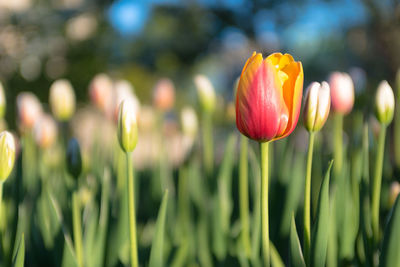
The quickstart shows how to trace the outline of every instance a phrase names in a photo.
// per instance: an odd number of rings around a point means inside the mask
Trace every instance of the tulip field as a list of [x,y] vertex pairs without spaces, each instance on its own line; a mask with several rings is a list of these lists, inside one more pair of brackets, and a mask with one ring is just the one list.
[[400,110],[396,104],[400,101],[400,71],[396,83],[382,81],[368,100],[360,102],[350,75],[344,72],[326,73],[327,80],[304,84],[306,73],[296,55],[273,53],[269,55],[253,52],[240,67],[242,71],[237,80],[232,80],[231,101],[223,101],[210,78],[199,73],[191,78],[197,105],[175,101],[177,92],[173,79],[165,78],[153,82],[152,103],[146,103],[136,95],[134,85],[109,73],[100,73],[92,78],[87,90],[90,103],[79,99],[74,86],[74,80],[60,79],[54,81],[48,90],[48,102],[43,102],[32,92],[22,92],[14,99],[7,96],[12,89],[0,84],[0,116],[4,118],[7,104],[16,103],[16,129],[9,128],[3,122],[0,137],[0,266],[75,266],[79,267],[112,266],[188,267],[205,266],[279,267],[284,266],[304,267],[369,266],[400,267],[400,186],[398,177],[400,165]]

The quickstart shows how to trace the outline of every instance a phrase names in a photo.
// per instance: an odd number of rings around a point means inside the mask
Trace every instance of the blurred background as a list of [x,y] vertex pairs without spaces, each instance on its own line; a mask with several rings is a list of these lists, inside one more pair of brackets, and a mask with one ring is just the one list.
[[[88,99],[88,85],[95,74],[105,72],[116,78],[126,79],[132,83],[141,102],[151,102],[152,88],[160,77],[170,77],[178,90],[176,104],[179,109],[184,103],[195,103],[195,92],[192,77],[198,73],[205,74],[211,79],[218,93],[228,100],[232,100],[232,87],[245,61],[254,50],[267,54],[278,51],[291,53],[296,59],[303,62],[306,87],[311,81],[327,79],[330,70],[350,71],[358,91],[375,89],[376,84],[384,78],[392,82],[400,62],[400,4],[393,0],[313,0],[303,1],[195,0],[155,0],[143,1],[121,0],[1,0],[0,5],[0,78],[7,92],[7,121],[11,128],[15,128],[15,96],[21,91],[33,91],[44,104],[48,102],[49,87],[55,79],[66,78],[70,80],[81,103]],[[366,76],[372,89],[367,88]]]

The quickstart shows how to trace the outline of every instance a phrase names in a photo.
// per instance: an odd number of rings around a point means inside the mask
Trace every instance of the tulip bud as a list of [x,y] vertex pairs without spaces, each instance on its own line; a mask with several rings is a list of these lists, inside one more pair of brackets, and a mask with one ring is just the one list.
[[75,138],[71,138],[68,144],[67,149],[67,158],[66,156],[67,163],[67,167],[68,171],[74,178],[78,178],[81,173],[82,169],[82,162],[80,146],[78,140]]
[[210,81],[206,76],[202,75],[196,75],[194,79],[195,84],[196,86],[201,108],[207,112],[213,112],[215,109],[216,101],[216,97],[214,88]]
[[109,114],[112,103],[112,93],[113,85],[112,81],[108,75],[102,73],[95,76],[91,82],[89,88],[89,92],[91,100],[95,106],[106,114]]
[[0,182],[4,182],[9,176],[12,170],[14,165],[16,149],[15,148],[15,143],[14,138],[12,134],[6,131],[4,131],[0,133]]
[[390,188],[389,197],[389,207],[392,207],[395,202],[396,199],[400,192],[400,186],[399,182],[395,181],[391,184]]
[[47,115],[42,115],[40,119],[35,123],[34,130],[34,135],[36,142],[38,146],[44,149],[49,148],[55,142],[57,134],[57,126],[54,120],[51,116],[46,114]]
[[197,135],[198,129],[198,121],[197,116],[195,110],[191,107],[187,106],[182,109],[181,113],[181,117],[182,129],[184,135],[193,138]]
[[350,113],[353,107],[354,101],[354,85],[352,79],[347,73],[335,72],[330,75],[329,82],[331,92],[332,108],[335,112],[346,114]]
[[330,95],[330,91],[329,84],[324,81],[321,84],[317,82],[311,83],[307,89],[303,114],[304,124],[306,129],[311,132],[314,131],[318,131],[322,128],[326,121],[328,117],[330,109],[330,102],[331,104]]
[[395,103],[393,91],[387,81],[383,81],[379,84],[375,99],[375,110],[376,116],[379,122],[386,125],[390,124],[393,118],[394,113],[394,109]]
[[6,103],[5,95],[4,93],[4,89],[1,82],[0,83],[0,118],[3,118],[5,113]]
[[175,90],[174,85],[170,79],[164,78],[157,82],[157,83],[154,88],[153,95],[153,101],[156,108],[163,111],[167,111],[171,109],[173,107],[175,99]]
[[26,129],[31,129],[39,118],[41,117],[42,111],[42,107],[37,97],[33,94],[29,92],[23,92],[17,95],[17,103],[18,117],[20,125],[23,130]]
[[66,121],[70,119],[75,111],[75,94],[73,88],[71,84],[68,80],[63,79],[55,81],[51,86],[50,89],[50,95],[49,100],[51,107],[53,113],[56,118],[61,121]]
[[134,108],[134,104],[128,99],[126,99],[120,104],[118,120],[118,137],[121,148],[126,152],[132,152],[136,146],[138,137],[137,116],[136,112]]
[[120,80],[115,83],[114,108],[114,119],[118,121],[118,116],[120,105],[121,104],[123,100],[128,99],[131,103],[132,104],[136,114],[137,114],[140,108],[140,103],[134,92],[134,90],[132,86],[128,81],[124,80]]

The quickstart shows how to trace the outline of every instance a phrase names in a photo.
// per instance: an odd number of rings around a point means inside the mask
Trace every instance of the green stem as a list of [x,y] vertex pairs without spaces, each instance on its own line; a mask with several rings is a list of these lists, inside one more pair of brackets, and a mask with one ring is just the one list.
[[304,242],[305,260],[308,266],[309,261],[311,244],[311,211],[310,213],[311,207],[311,179],[312,163],[313,155],[314,139],[315,133],[311,131],[309,135],[309,140],[307,160],[307,165],[305,182],[304,209]]
[[384,154],[386,127],[385,125],[381,125],[378,142],[378,150],[376,159],[376,163],[373,181],[372,192],[372,226],[374,238],[375,243],[378,243],[379,239],[379,211],[380,195],[381,189],[382,173]]
[[334,165],[334,170],[335,178],[336,180],[339,174],[340,174],[342,170],[343,160],[343,114],[337,113],[334,116],[334,160],[335,164]]
[[251,256],[251,250],[249,228],[249,207],[248,184],[248,138],[242,135],[241,138],[240,161],[239,164],[239,194],[240,208],[241,232],[241,238],[243,247],[248,258]]
[[188,189],[189,190],[187,181],[188,171],[186,166],[182,166],[180,170],[179,171],[178,194],[178,204],[180,221],[182,229],[181,233],[183,233],[183,237],[189,234],[189,224],[190,216],[189,218],[190,201],[188,193]]
[[211,114],[207,112],[203,112],[203,145],[204,149],[203,154],[204,160],[204,164],[206,171],[209,176],[212,174],[213,170],[213,161],[214,163],[213,154],[213,143],[212,122],[212,116]]
[[127,151],[126,156],[127,164],[127,174],[126,176],[128,180],[127,182],[128,188],[128,206],[129,222],[130,244],[131,267],[139,267],[138,260],[137,244],[136,225],[135,207],[134,190],[134,183],[133,168],[131,160],[131,153]]
[[82,231],[81,220],[80,201],[79,196],[77,191],[74,191],[72,197],[72,201],[73,223],[74,244],[78,265],[80,267],[84,266],[83,265],[82,240]]
[[269,267],[270,263],[269,236],[269,227],[268,194],[268,190],[269,183],[268,178],[269,174],[268,165],[268,148],[269,142],[260,142],[261,158],[261,199],[261,206],[262,228],[262,243],[264,263],[264,267]]
[[[6,217],[5,219],[6,214],[5,213],[3,218],[2,211],[2,201],[3,191],[3,187],[4,181],[0,181],[0,217],[2,221],[3,219],[6,223]],[[1,232],[1,228],[0,226],[0,230]]]

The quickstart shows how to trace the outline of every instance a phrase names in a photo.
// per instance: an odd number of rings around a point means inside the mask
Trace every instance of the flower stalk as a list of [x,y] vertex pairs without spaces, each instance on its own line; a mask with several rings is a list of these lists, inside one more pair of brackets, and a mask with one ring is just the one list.
[[337,179],[337,176],[340,175],[342,169],[343,161],[343,114],[339,113],[335,113],[334,118],[334,149],[333,153],[335,165],[334,163],[334,169],[335,179]]
[[269,191],[268,193],[269,187],[269,179],[268,152],[269,142],[261,142],[260,144],[261,156],[261,160],[260,164],[261,168],[261,206],[262,228],[262,248],[264,263],[264,267],[270,267],[270,259],[269,236],[269,214],[268,199]]
[[240,209],[241,231],[241,238],[243,247],[246,255],[249,257],[251,256],[250,233],[249,232],[249,207],[248,184],[248,138],[242,135],[240,141],[241,143],[239,169],[239,195]]
[[81,212],[79,194],[76,190],[72,196],[72,201],[73,223],[73,228],[74,242],[75,252],[77,259],[78,265],[79,267],[83,267],[83,254],[82,235],[81,214]]
[[213,164],[214,160],[213,149],[213,138],[212,119],[212,115],[210,112],[204,111],[202,121],[203,119],[203,128],[202,126],[203,131],[202,135],[203,139],[203,157],[206,173],[209,175],[211,175],[213,171]]

